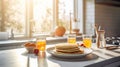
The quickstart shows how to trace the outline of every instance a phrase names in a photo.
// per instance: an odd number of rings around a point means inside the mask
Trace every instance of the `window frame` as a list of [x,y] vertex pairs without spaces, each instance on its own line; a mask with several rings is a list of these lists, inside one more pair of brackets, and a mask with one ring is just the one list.
[[[26,38],[37,37],[37,36],[33,36],[31,28],[30,22],[33,18],[33,5],[32,1],[33,3],[33,0],[24,0],[26,1],[26,6],[25,4],[26,10],[25,17],[26,15],[25,21],[26,19],[25,26],[26,26],[25,29],[25,33],[21,36],[15,36],[15,38]],[[54,21],[53,29],[54,31],[54,28],[59,24],[57,22],[59,17],[58,16],[58,8],[59,10],[58,3],[59,5],[58,1],[60,0],[53,0],[53,23]],[[4,0],[0,0],[1,2],[2,14],[1,12],[2,16],[2,21],[0,22],[1,26],[0,27],[0,31],[5,31],[4,26],[5,26],[4,23]],[[74,13],[73,17],[74,15],[74,19],[78,19],[78,2],[77,4],[78,0],[74,0],[73,5],[74,9],[73,7],[74,11],[73,9]],[[39,35],[38,36],[49,36],[50,34],[45,35],[41,34]],[[29,1],[30,3],[27,2]],[[31,3],[32,5],[30,6]],[[32,8],[28,8],[31,7],[32,7]]]

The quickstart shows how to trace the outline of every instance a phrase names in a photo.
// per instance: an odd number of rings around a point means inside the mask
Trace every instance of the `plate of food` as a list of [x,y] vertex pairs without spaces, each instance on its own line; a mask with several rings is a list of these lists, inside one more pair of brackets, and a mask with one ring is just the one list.
[[47,48],[47,52],[51,54],[53,56],[60,58],[76,58],[85,56],[91,53],[92,53],[92,49],[86,48],[82,48],[84,47],[80,48],[80,46],[79,46],[76,44],[62,43],[58,44],[55,45],[55,46]]

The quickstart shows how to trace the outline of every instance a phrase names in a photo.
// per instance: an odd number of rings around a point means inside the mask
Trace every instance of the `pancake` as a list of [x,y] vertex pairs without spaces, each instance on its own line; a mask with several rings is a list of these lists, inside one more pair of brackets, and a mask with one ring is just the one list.
[[60,44],[56,44],[55,47],[56,52],[65,53],[83,53],[83,50],[80,50],[80,49],[77,44],[70,44],[66,43],[62,43]]
[[61,44],[57,44],[55,45],[56,49],[69,49],[78,48],[78,45],[76,44],[62,43]]
[[78,49],[68,49],[64,50],[56,49],[56,51],[61,52],[78,52],[80,50]]
[[83,54],[85,52],[82,50],[75,52],[65,52],[59,51],[55,51],[55,53],[62,54]]

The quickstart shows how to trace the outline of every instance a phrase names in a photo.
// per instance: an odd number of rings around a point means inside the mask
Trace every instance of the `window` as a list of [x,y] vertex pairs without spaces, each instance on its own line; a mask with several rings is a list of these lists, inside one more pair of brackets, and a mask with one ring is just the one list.
[[34,34],[41,33],[41,34],[46,33],[46,34],[52,31],[53,25],[54,24],[53,21],[53,0],[34,0],[33,5],[34,3],[33,8],[33,17],[35,21],[33,29],[34,30]]
[[[58,21],[60,26],[61,25],[65,27],[68,32],[70,29],[70,20],[72,20],[74,19],[73,15],[74,11],[73,13],[74,9],[73,6],[74,8],[74,0],[59,0],[58,9],[59,7],[58,12],[58,18],[59,16]],[[71,18],[72,19],[70,19],[70,18]]]
[[[2,4],[0,0],[0,23],[2,20],[2,8],[1,4]],[[0,32],[1,30],[1,22],[0,24]]]
[[[33,36],[39,34],[49,34],[57,25],[61,25],[65,27],[67,31],[69,31],[70,19],[71,18],[73,22],[74,16],[74,0],[10,0],[12,1],[6,0],[0,0],[0,26],[1,24],[0,29],[0,31],[6,31],[10,33],[12,29],[15,35],[16,36],[20,35],[25,36],[29,36],[29,34],[32,34]],[[56,7],[57,5],[58,7],[58,8]],[[57,19],[57,21],[54,20]]]
[[0,0],[2,1],[3,5],[2,6],[3,8],[2,9],[4,10],[2,18],[4,18],[3,22],[0,23],[4,23],[4,27],[5,31],[9,32],[13,29],[15,35],[21,35],[22,33],[22,36],[25,32],[25,18],[26,20],[25,15],[25,1],[23,0],[10,0],[12,1],[6,0],[2,0],[4,1]]

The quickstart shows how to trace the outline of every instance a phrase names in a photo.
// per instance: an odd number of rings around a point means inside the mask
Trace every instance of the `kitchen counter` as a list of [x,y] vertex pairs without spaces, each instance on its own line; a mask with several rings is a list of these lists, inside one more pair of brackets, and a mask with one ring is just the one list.
[[[8,40],[0,41],[0,47],[3,47],[1,48],[0,49],[1,50],[3,50],[15,48],[21,48],[23,46],[20,46],[27,42],[35,42],[37,40],[35,38],[31,38],[29,39],[20,39]],[[47,45],[52,44],[53,44],[61,42],[62,43],[63,42],[67,42],[67,36],[63,36],[65,37],[47,37]],[[81,36],[77,36],[77,40],[80,41],[81,41]]]
[[[69,60],[72,60],[72,59],[67,60],[69,61],[64,60],[62,60],[53,58],[53,56],[46,51],[46,52],[39,55],[40,56],[33,55],[35,54],[30,54],[26,53],[26,52],[25,48],[21,48],[6,50],[0,51],[0,67],[83,67],[96,63],[110,59],[115,57],[119,57],[120,55],[120,48],[115,50],[97,49],[95,44],[92,45],[92,50],[93,50],[92,54],[94,54],[98,56],[98,58],[89,60],[84,60],[70,61]],[[47,45],[47,48],[55,46],[53,45],[55,44],[51,44]]]

